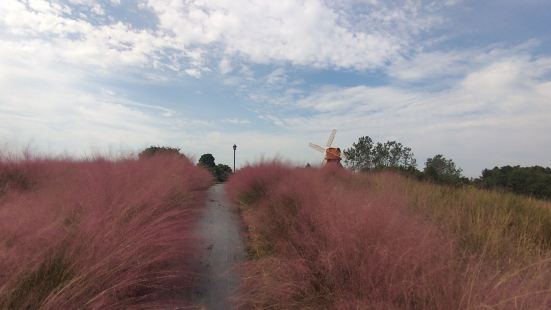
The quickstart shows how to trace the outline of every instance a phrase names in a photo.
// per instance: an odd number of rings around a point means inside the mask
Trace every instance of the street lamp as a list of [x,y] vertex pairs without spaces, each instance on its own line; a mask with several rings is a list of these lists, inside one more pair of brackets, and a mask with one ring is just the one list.
[[235,172],[235,157],[236,153],[237,145],[234,144],[233,146],[234,154],[234,161],[233,168],[233,172]]

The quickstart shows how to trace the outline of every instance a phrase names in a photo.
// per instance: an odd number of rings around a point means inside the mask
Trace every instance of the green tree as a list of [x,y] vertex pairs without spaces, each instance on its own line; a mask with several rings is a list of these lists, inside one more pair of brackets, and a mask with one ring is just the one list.
[[214,171],[215,167],[216,167],[215,160],[214,156],[211,154],[202,154],[198,162],[199,165],[211,171]]
[[368,136],[360,137],[357,143],[353,143],[352,147],[343,151],[345,158],[345,164],[350,167],[354,169],[360,170],[364,170],[373,168],[373,143],[372,139]]
[[222,164],[216,164],[214,156],[211,154],[203,154],[198,161],[198,165],[203,167],[210,171],[216,179],[220,182],[225,182],[232,173],[232,169],[228,165]]
[[139,159],[142,159],[150,157],[157,155],[165,155],[169,154],[173,155],[184,156],[184,155],[180,153],[180,149],[178,148],[169,147],[161,146],[150,146],[138,154]]
[[388,168],[410,171],[415,170],[416,166],[416,160],[412,152],[411,148],[403,146],[401,143],[394,141],[388,141],[384,143],[378,142],[375,144],[369,136],[359,137],[358,143],[353,143],[351,148],[344,150],[345,160],[345,164],[350,167],[357,170],[383,169]]
[[551,199],[551,168],[538,166],[529,167],[511,166],[504,166],[502,167],[495,167],[492,169],[484,169],[480,178],[474,181],[479,186],[488,189],[495,189],[511,191],[515,193],[533,196],[539,198],[544,198]]
[[219,182],[225,182],[232,173],[232,170],[230,166],[223,164],[217,164],[215,168],[214,173],[216,177]]
[[446,159],[442,154],[438,154],[431,158],[428,158],[425,164],[425,167],[423,171],[426,177],[434,181],[443,183],[452,184],[456,184],[461,183],[463,179],[461,174],[463,169],[456,167],[456,166],[452,159]]

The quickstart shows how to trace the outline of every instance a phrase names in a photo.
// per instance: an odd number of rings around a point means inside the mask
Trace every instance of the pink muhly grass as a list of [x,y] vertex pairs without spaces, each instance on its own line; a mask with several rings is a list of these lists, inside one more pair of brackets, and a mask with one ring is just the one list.
[[264,308],[408,309],[507,308],[548,308],[551,295],[549,281],[551,277],[549,266],[542,263],[520,270],[504,270],[496,272],[475,255],[467,254],[458,246],[454,236],[447,233],[413,213],[408,207],[408,197],[398,190],[398,184],[403,178],[394,174],[383,173],[375,176],[354,175],[344,170],[303,168],[294,169],[275,164],[268,164],[242,169],[230,179],[227,189],[229,196],[241,205],[241,211],[247,230],[249,252],[251,259],[245,266],[245,275],[237,305],[241,307]]
[[92,308],[160,307],[189,304],[192,276],[197,263],[197,238],[193,234],[195,222],[211,177],[205,170],[196,167],[187,159],[175,156],[155,156],[144,160],[125,159],[114,161],[99,159],[76,161],[70,160],[42,159],[0,160],[0,308],[43,308],[47,309]]

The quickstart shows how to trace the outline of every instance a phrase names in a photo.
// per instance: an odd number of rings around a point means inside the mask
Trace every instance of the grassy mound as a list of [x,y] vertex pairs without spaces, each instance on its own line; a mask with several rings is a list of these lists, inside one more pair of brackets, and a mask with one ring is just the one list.
[[423,183],[391,173],[353,174],[343,170],[294,169],[275,164],[263,164],[242,169],[230,179],[227,189],[229,196],[240,205],[247,232],[250,260],[245,267],[244,283],[237,301],[239,306],[259,308],[344,309],[452,309],[478,308],[499,309],[547,309],[551,301],[551,272],[548,228],[551,223],[551,209],[548,203],[510,195],[504,195],[471,188],[451,188]]
[[203,203],[205,190],[212,180],[209,174],[181,156],[160,155],[141,160],[127,159],[115,161],[99,159],[79,161],[55,159],[0,160],[0,308],[35,308],[54,309],[97,308],[123,309],[129,307],[165,307],[188,304],[193,271],[197,263],[197,241],[193,231],[198,209]]

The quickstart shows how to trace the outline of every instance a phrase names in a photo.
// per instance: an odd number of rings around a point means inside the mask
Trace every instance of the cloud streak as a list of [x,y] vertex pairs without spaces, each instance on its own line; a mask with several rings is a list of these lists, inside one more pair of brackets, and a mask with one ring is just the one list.
[[551,59],[548,52],[541,52],[544,39],[527,38],[524,44],[505,42],[486,43],[468,47],[453,41],[453,35],[438,32],[450,19],[445,15],[450,10],[467,8],[471,4],[458,1],[390,1],[362,0],[328,1],[315,0],[283,1],[207,0],[197,1],[141,0],[136,2],[73,0],[2,0],[0,4],[0,133],[5,137],[15,136],[24,143],[32,139],[55,149],[87,149],[91,145],[127,145],[133,148],[162,143],[177,145],[191,153],[212,152],[230,160],[224,145],[237,143],[248,160],[264,155],[281,154],[300,162],[318,162],[318,153],[310,153],[305,143],[325,138],[331,128],[340,129],[336,142],[344,148],[366,133],[379,139],[397,139],[413,147],[421,164],[425,157],[441,152],[457,161],[471,177],[482,168],[497,164],[551,164],[545,154],[550,152],[549,124],[551,99]]
[[351,144],[359,135],[369,135],[384,139],[401,139],[414,146],[422,157],[445,151],[465,167],[465,171],[471,176],[476,176],[482,168],[497,164],[551,164],[544,154],[551,152],[551,124],[545,120],[551,118],[551,81],[546,77],[551,71],[551,57],[532,57],[525,54],[514,57],[509,56],[494,60],[483,66],[477,64],[460,79],[447,88],[434,90],[404,88],[399,86],[383,86],[379,87],[359,86],[344,88],[322,89],[299,101],[297,107],[301,109],[308,109],[311,113],[304,117],[278,117],[278,124],[293,131],[315,131],[321,128],[341,128],[345,133],[345,144]]

